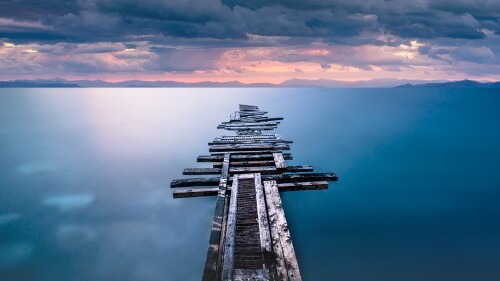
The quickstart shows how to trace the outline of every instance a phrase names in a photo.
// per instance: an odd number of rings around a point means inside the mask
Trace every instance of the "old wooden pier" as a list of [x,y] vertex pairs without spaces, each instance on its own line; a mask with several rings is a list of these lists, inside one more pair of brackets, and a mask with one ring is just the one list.
[[198,162],[213,162],[212,168],[188,168],[184,170],[183,175],[217,175],[217,177],[207,177],[172,180],[171,188],[183,188],[173,192],[174,198],[203,196],[217,196],[215,210],[203,276],[203,281],[223,280],[302,280],[279,193],[285,191],[328,189],[328,181],[337,181],[337,176],[333,173],[304,173],[313,171],[312,166],[288,166],[285,160],[291,160],[293,155],[282,152],[289,149],[289,144],[293,141],[285,140],[280,134],[265,134],[261,132],[275,129],[283,118],[270,118],[256,106],[248,105],[240,105],[238,111],[231,115],[230,121],[221,123],[218,128],[237,132],[237,134],[218,137],[208,144],[210,155],[198,156]]

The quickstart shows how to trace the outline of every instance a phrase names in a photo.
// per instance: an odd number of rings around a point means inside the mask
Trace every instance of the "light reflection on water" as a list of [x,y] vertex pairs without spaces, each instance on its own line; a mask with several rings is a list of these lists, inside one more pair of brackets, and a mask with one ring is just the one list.
[[226,120],[239,103],[256,104],[274,116],[286,117],[277,130],[292,141],[293,164],[312,164],[318,172],[335,171],[341,180],[326,191],[296,192],[282,195],[303,276],[307,280],[478,280],[498,280],[500,272],[496,265],[500,261],[499,224],[500,175],[496,171],[500,154],[500,95],[490,90],[436,90],[421,92],[397,89],[358,90],[306,89],[1,89],[0,95],[0,280],[199,280],[203,267],[215,198],[172,199],[169,181],[181,177],[182,168],[208,166],[195,160],[198,155],[207,154],[207,142],[223,132],[215,129],[218,123]]

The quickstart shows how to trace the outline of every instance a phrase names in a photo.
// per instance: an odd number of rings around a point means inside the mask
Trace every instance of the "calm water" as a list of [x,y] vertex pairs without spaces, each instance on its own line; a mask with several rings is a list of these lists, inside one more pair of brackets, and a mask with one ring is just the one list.
[[36,280],[50,281],[137,280],[201,280],[215,198],[172,199],[169,183],[174,178],[180,178],[183,167],[208,167],[196,161],[197,155],[208,154],[207,142],[223,132],[215,129],[218,122],[226,120],[239,103],[257,104],[275,116],[286,117],[277,131],[292,139],[293,164],[312,164],[317,172],[335,171],[341,179],[327,190],[281,194],[304,280],[382,280],[387,281],[500,280],[500,94],[494,90],[414,90],[388,89],[368,90],[302,89],[1,89],[0,97],[0,280],[11,281]]

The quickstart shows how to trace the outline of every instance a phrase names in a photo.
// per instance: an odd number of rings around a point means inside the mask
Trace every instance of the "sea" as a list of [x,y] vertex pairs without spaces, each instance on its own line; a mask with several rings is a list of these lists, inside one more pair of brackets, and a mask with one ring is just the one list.
[[207,143],[222,134],[233,134],[215,128],[242,104],[257,105],[271,117],[284,117],[279,128],[273,131],[293,141],[289,165],[312,165],[316,172],[335,172],[340,180],[330,184],[328,190],[283,192],[281,196],[303,279],[307,281],[377,281],[499,281],[500,276],[500,92],[496,89],[396,88],[388,89],[258,88],[105,88],[21,89],[0,89],[0,281],[39,281],[178,281],[201,280],[216,197],[173,199],[169,181],[182,177],[183,168],[209,167],[208,163],[196,163],[197,155],[209,155]]

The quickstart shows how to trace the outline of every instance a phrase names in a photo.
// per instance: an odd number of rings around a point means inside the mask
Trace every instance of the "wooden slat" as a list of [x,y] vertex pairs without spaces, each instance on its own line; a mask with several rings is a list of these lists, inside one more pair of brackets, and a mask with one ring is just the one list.
[[[268,153],[266,154],[262,154],[252,155],[248,154],[244,155],[231,155],[231,161],[235,160],[236,161],[243,161],[264,160],[274,160],[273,155],[272,153]],[[223,160],[223,155],[215,154],[217,155],[206,155],[198,156],[197,161],[200,162],[219,162]],[[291,154],[287,153],[283,153],[285,160],[292,160],[293,158]]]
[[281,234],[278,227],[278,223],[279,223],[275,208],[276,208],[271,191],[270,185],[276,182],[270,181],[263,181],[264,187],[265,196],[267,207],[268,217],[270,229],[270,234],[272,242],[275,264],[276,280],[281,280],[285,281],[288,280],[288,275],[283,250],[280,239]]
[[248,116],[260,115],[264,115],[268,113],[269,112],[261,111],[240,111],[238,112],[241,117]]
[[183,171],[183,175],[203,175],[220,174],[222,170],[219,168],[185,168]]
[[260,130],[258,131],[265,130],[272,130],[277,128],[277,126],[272,126],[274,127],[268,126],[270,127],[264,126],[257,127],[243,126],[236,126],[232,127],[226,127],[223,129],[228,130],[232,130],[236,131],[243,130]]
[[212,152],[211,155],[222,155],[227,152],[227,153],[231,153],[232,156],[241,155],[250,155],[267,154],[271,154],[277,152],[283,152],[279,150],[258,150],[240,151],[236,150],[234,151],[216,152]]
[[256,111],[254,110],[258,111],[259,109],[259,107],[254,105],[251,105],[239,104],[239,109],[242,110],[249,110]]
[[[240,167],[259,166],[270,166],[274,164],[274,161],[272,160],[263,160],[259,161],[231,161],[231,163],[230,167]],[[218,168],[222,167],[222,162],[214,162],[213,165],[214,168]]]
[[[262,178],[264,180],[275,180],[279,183],[284,183],[314,181],[337,181],[338,177],[333,173],[310,173],[306,174],[291,174],[263,175]],[[171,188],[183,187],[204,186],[210,186],[217,185],[220,179],[216,177],[215,178],[211,178],[203,178],[181,179],[176,179],[171,182]]]
[[[274,166],[260,166],[238,167],[232,167],[228,170],[231,174],[252,173],[267,173],[298,172],[309,172],[313,171],[312,166],[301,165],[303,166],[289,166],[279,170]],[[186,168],[183,172],[184,175],[212,175],[221,173],[221,168]]]
[[273,150],[288,150],[291,148],[286,144],[275,144],[277,145],[271,144],[223,144],[219,145],[214,145],[210,147],[209,152],[213,152],[236,151],[252,151]]
[[266,196],[268,211],[275,216],[274,224],[270,226],[276,229],[274,232],[278,232],[279,236],[273,236],[274,240],[273,243],[280,242],[283,253],[284,263],[287,269],[288,281],[300,281],[302,280],[291,237],[285,216],[276,181],[263,182],[266,189]]
[[[280,192],[297,191],[313,190],[317,190],[328,189],[328,182],[324,181],[317,181],[313,182],[307,182],[285,183],[279,183],[278,188]],[[173,194],[173,198],[197,197],[204,196],[213,196],[217,195],[218,189],[217,187],[213,187],[209,188],[199,188],[189,189],[175,190]],[[232,187],[228,186],[228,191],[230,191]]]
[[218,194],[219,188],[215,187],[211,187],[209,188],[201,188],[189,189],[175,190],[173,193],[173,198],[179,198],[196,197],[211,196],[215,196]]
[[326,181],[316,181],[312,182],[305,182],[285,183],[280,183],[278,184],[278,188],[280,192],[287,191],[292,191],[313,190],[317,190],[328,189],[328,182]]
[[236,227],[237,198],[238,194],[238,178],[236,175],[233,180],[233,187],[231,192],[231,196],[229,206],[229,210],[227,220],[226,235],[224,243],[224,249],[222,269],[222,280],[227,281],[233,281],[234,265],[235,239]]
[[218,192],[210,237],[202,280],[205,281],[216,280],[220,278],[220,267],[219,258],[220,242],[222,238],[222,227],[223,221],[226,196],[230,155],[225,153],[224,158],[222,172],[219,182]]
[[261,180],[261,176],[258,172],[255,176],[255,189],[257,205],[257,210],[259,227],[259,231],[262,251],[264,258],[264,265],[265,269],[269,272],[274,272],[275,268],[273,261],[271,245],[271,237],[270,237],[266,206],[264,192]]
[[244,122],[238,121],[240,122],[233,122],[235,121],[227,123],[224,122],[219,125],[218,124],[218,129],[222,128],[233,127],[239,127],[243,126],[248,127],[252,127],[271,126],[276,126],[280,123],[274,122],[258,122],[260,123],[252,122]]
[[289,140],[284,140],[272,139],[274,140],[266,139],[261,140],[259,139],[252,139],[250,140],[229,140],[217,141],[209,142],[208,145],[232,144],[265,144],[263,143],[272,144],[286,144],[293,143],[293,141]]
[[285,168],[287,166],[284,158],[282,153],[273,153],[273,156],[276,168],[281,169]]

